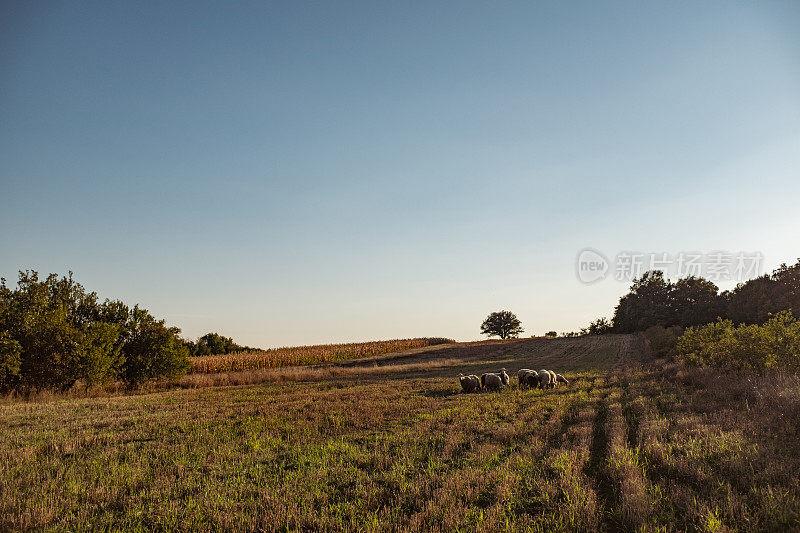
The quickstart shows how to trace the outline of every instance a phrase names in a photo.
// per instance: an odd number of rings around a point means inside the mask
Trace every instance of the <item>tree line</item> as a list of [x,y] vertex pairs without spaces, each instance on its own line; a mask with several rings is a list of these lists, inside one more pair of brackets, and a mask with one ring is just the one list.
[[185,340],[183,341],[191,356],[222,355],[245,351],[261,351],[260,349],[239,345],[229,337],[225,337],[215,332],[211,332],[200,337],[197,341]]
[[733,290],[720,292],[714,283],[699,277],[688,277],[672,282],[665,279],[662,271],[650,271],[634,281],[629,293],[621,297],[611,320],[600,318],[581,331],[590,334],[613,332],[627,333],[643,331],[655,356],[681,356],[686,362],[761,372],[774,368],[800,370],[800,322],[795,317],[800,316],[800,258],[797,263],[790,266],[783,264],[772,272],[737,285]]
[[169,326],[138,305],[131,307],[118,300],[99,300],[96,292],[88,292],[74,280],[72,272],[60,278],[54,273],[41,280],[36,270],[20,271],[16,288],[8,287],[5,279],[0,278],[0,392],[50,389],[66,391],[79,382],[88,387],[121,381],[131,388],[153,379],[181,377],[189,368],[188,356],[230,353],[247,349],[216,333],[210,333],[193,342],[181,339],[179,328]]
[[611,332],[628,333],[645,330],[653,326],[685,328],[707,324],[720,319],[730,320],[734,325],[763,324],[782,311],[788,311],[796,316],[800,315],[800,258],[796,264],[789,266],[783,264],[773,272],[739,284],[732,290],[720,292],[714,283],[701,277],[691,276],[670,282],[660,270],[648,271],[634,281],[628,293],[621,297],[611,320],[600,318],[582,330],[586,333],[600,333]]

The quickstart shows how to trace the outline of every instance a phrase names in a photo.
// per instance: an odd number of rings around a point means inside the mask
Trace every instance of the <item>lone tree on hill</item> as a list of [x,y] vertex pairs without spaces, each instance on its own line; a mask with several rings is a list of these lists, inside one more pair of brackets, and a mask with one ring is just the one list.
[[519,320],[514,313],[507,311],[492,312],[481,325],[481,333],[491,336],[498,336],[502,339],[519,337],[517,336],[524,331]]

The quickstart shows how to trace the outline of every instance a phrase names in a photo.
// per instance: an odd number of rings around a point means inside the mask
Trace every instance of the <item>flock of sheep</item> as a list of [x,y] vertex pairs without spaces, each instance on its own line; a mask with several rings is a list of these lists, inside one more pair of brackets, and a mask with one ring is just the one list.
[[[509,385],[509,376],[504,368],[499,371],[494,373],[484,373],[479,377],[476,375],[464,375],[460,373],[458,377],[462,388],[462,392],[466,393],[475,392],[483,390],[499,390]],[[555,388],[558,383],[568,384],[569,382],[565,377],[552,371],[543,369],[538,371],[527,369],[520,369],[517,373],[518,381],[520,387],[538,387],[542,389],[549,388]]]

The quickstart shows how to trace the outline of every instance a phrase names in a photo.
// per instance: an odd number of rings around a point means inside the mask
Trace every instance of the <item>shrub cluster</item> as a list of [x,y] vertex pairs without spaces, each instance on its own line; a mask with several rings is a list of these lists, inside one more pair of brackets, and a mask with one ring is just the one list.
[[776,368],[786,369],[795,371],[800,370],[800,322],[788,312],[784,311],[775,315],[762,324],[736,325],[731,319],[721,319],[701,327],[689,328],[677,342],[677,351],[688,363],[698,365],[705,364],[713,366],[760,371]]
[[648,341],[651,350],[654,356],[659,357],[666,357],[676,355],[676,347],[678,340],[683,333],[683,329],[678,326],[672,326],[668,328],[658,325],[652,326],[645,331],[644,334]]
[[130,387],[151,379],[161,377],[178,377],[188,370],[188,350],[179,336],[180,329],[167,327],[164,321],[155,319],[149,312],[136,306],[131,308],[116,299],[99,302],[95,292],[88,293],[70,276],[59,278],[54,273],[41,281],[36,271],[20,271],[16,290],[7,287],[5,279],[0,279],[0,391],[49,389],[66,390],[80,382],[88,387],[122,379]]

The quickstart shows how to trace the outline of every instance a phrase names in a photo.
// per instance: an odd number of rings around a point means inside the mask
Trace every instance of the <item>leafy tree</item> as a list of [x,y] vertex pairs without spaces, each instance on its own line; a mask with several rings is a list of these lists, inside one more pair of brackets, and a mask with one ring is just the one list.
[[797,263],[791,266],[783,264],[773,272],[772,277],[783,289],[786,301],[788,302],[788,310],[792,311],[794,316],[800,316],[800,258],[798,258]]
[[607,318],[603,317],[595,320],[589,324],[586,328],[582,328],[581,331],[582,334],[598,335],[607,333],[611,332],[612,328],[612,324]]
[[117,376],[120,368],[125,361],[121,354],[121,345],[119,341],[121,327],[115,324],[100,322],[91,322],[84,330],[77,352],[80,376],[85,382],[87,387],[107,383]]
[[726,303],[726,311],[725,316],[737,324],[758,324],[767,321],[770,316],[781,311],[790,309],[790,303],[786,289],[781,282],[767,274],[740,284],[732,291],[724,293],[723,297]]
[[481,325],[481,333],[490,336],[498,336],[502,339],[511,338],[516,338],[524,331],[519,320],[514,313],[507,311],[499,311],[490,314]]
[[190,355],[197,356],[227,354],[247,350],[249,347],[237,345],[232,338],[226,337],[214,332],[211,332],[198,339],[196,343],[189,341],[185,342],[190,351]]
[[5,392],[11,389],[16,385],[19,376],[21,359],[22,347],[18,342],[11,338],[8,332],[0,332],[0,392]]
[[[4,297],[8,299],[0,322],[4,331],[20,344],[21,350],[20,378],[25,387],[67,389],[80,377],[78,354],[80,343],[80,331],[74,326],[69,313],[70,306],[63,299],[64,292],[68,290],[74,294],[80,291],[80,287],[67,287],[73,283],[70,277],[67,283],[60,283],[56,275],[50,275],[45,281],[40,281],[35,271],[20,272],[17,291],[3,290]],[[2,284],[5,290],[5,280]]]
[[671,285],[668,294],[669,307],[670,311],[668,323],[672,325],[679,325],[683,327],[695,326],[709,323],[726,312],[720,304],[717,285],[701,277],[690,276],[680,279]]
[[615,312],[613,319],[613,326],[616,331],[625,332],[641,331],[652,325],[669,326],[671,319],[670,297],[671,285],[664,277],[662,271],[656,270],[644,273],[641,278],[635,279],[628,294],[621,298]]
[[80,332],[70,324],[62,309],[50,309],[39,314],[27,316],[17,338],[23,349],[21,368],[22,383],[30,388],[50,388],[67,390],[80,378],[79,341]]
[[555,331],[548,331],[545,335],[545,337],[554,338],[558,336],[557,332]]
[[729,317],[735,324],[761,324],[782,311],[791,311],[796,315],[800,315],[800,258],[797,263],[791,266],[783,264],[770,275],[764,275],[744,283],[739,284],[733,291],[725,292],[722,296],[725,303],[725,316]]
[[146,381],[157,377],[176,378],[184,374],[189,369],[188,350],[179,337],[180,328],[166,328],[165,321],[156,319],[145,310],[135,306],[131,311],[125,326],[122,353],[125,359],[121,369],[121,378],[130,386],[137,386]]

